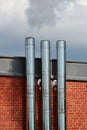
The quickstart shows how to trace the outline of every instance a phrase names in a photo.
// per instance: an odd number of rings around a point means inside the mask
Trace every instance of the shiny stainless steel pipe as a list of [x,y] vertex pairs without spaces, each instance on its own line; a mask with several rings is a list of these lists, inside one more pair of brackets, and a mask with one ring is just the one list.
[[60,40],[58,41],[57,42],[57,46],[56,44],[57,50],[57,80],[58,94],[58,130],[65,130],[65,96],[66,82],[66,42],[61,40]]
[[28,118],[29,126],[29,130],[35,130],[35,39],[31,37],[27,37],[26,39],[25,37],[25,51],[26,55],[25,53],[26,57],[26,70],[27,84],[28,98]]
[[51,126],[50,118],[50,41],[44,40],[42,40],[41,43],[41,50],[42,64],[42,95],[43,109],[43,130],[50,130],[51,128],[50,124]]

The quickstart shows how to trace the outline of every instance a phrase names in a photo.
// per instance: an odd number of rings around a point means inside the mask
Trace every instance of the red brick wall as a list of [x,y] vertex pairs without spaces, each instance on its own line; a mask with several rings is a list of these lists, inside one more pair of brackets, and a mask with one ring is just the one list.
[[[66,86],[66,130],[87,130],[87,82],[77,81],[67,81]],[[57,97],[57,87],[53,87],[52,80],[51,83],[51,130],[57,130],[58,128],[58,114]],[[42,96],[41,92],[42,94],[41,86],[39,89],[36,83],[37,88],[36,86],[37,94],[36,92],[36,97],[39,97],[37,98],[36,99],[36,105],[37,103],[36,108],[37,109],[36,116],[37,114],[36,118],[37,130],[42,130]]]
[[[25,130],[27,129],[27,125],[25,124],[28,124],[26,110],[27,107],[26,102],[26,82],[25,78],[13,77],[0,77],[0,130]],[[66,130],[87,130],[87,82],[73,81],[67,81],[66,86]],[[52,130],[57,130],[58,128],[58,119],[57,114],[58,116],[57,107],[57,88],[52,86],[52,80],[51,82],[51,122]],[[37,83],[37,79],[36,81],[36,130],[42,130],[42,90],[41,86],[38,86]]]
[[25,78],[13,77],[0,77],[0,130],[25,130],[26,128],[26,113],[25,115],[26,111],[26,87]]
[[42,87],[37,85],[37,79],[36,81],[36,130],[42,130]]
[[53,83],[51,80],[51,96],[50,94],[51,98],[51,129],[54,130],[58,130],[58,111],[57,98],[57,87],[55,86],[54,88]]
[[87,82],[82,82],[78,81],[80,82],[74,81],[67,81],[66,88],[67,88],[66,91],[66,126],[67,130],[87,130]]

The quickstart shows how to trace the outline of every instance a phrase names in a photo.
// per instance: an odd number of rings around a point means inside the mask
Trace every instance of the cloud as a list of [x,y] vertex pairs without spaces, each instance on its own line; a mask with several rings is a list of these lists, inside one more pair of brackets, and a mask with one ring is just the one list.
[[[85,48],[87,48],[87,17],[86,18],[87,14],[87,8],[85,8],[85,7],[75,3],[74,5],[72,4],[71,3],[72,10],[69,5],[64,11],[61,11],[61,19],[57,19],[56,24],[56,26],[43,26],[42,24],[42,27],[37,29],[36,31],[32,25],[32,29],[31,34],[35,36],[36,40],[37,40],[36,45],[38,44],[39,39],[47,39],[51,41],[51,57],[54,58],[56,57],[56,53],[55,50],[56,46],[55,43],[56,45],[56,40],[66,40],[67,42],[68,54],[67,56],[70,61],[70,57],[72,61],[73,60],[87,60],[85,53],[86,55],[87,53]],[[37,52],[38,54],[38,51]]]
[[27,0],[26,1],[22,0],[2,0],[4,1],[1,0],[0,3],[0,16],[1,18],[0,23],[0,27],[3,27],[4,25],[13,24],[13,26],[15,22],[15,26],[17,24],[18,26],[18,23],[23,21],[23,23],[25,19],[26,21],[26,17],[24,12],[25,10],[26,7],[27,9]]
[[67,41],[68,55],[68,59],[74,59],[78,60],[82,59],[87,60],[86,56],[87,50],[86,52],[87,44],[87,12],[86,1],[82,0],[32,0],[1,0],[0,3],[0,18],[1,16],[0,23],[0,55],[24,55],[25,52],[24,39],[26,36],[30,36],[35,37],[36,41],[36,57],[40,56],[40,40],[45,39],[50,40],[51,42],[51,57],[54,58],[56,57],[56,51],[55,53],[56,44],[56,40],[60,39],[61,41],[62,39]]
[[83,6],[87,6],[87,0],[76,0],[76,3]]
[[26,13],[28,18],[29,24],[31,27],[37,27],[39,28],[43,26],[52,26],[56,25],[57,19],[57,18],[56,11],[57,13],[57,14],[61,12],[61,11],[66,9],[66,7],[70,5],[74,0],[68,0],[70,1],[66,0],[67,1],[63,0],[29,0],[30,4],[30,6],[27,10]]
[[0,19],[1,17],[0,22],[0,55],[23,55],[24,53],[24,39],[27,34],[27,19],[25,15],[25,10],[27,7],[28,3],[27,2],[29,1],[25,0],[1,0],[0,3]]
[[66,11],[67,10],[71,10],[75,5],[79,6],[77,5],[83,6],[87,6],[87,0],[41,0],[43,1],[39,0],[29,0],[29,7],[26,11],[26,14],[28,18],[29,27],[34,27],[40,29],[41,27],[48,26],[56,26],[57,21],[61,19],[62,17],[62,12]]

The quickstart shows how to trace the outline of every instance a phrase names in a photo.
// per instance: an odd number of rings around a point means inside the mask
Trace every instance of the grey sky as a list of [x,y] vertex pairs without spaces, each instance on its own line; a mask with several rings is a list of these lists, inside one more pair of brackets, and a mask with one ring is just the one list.
[[0,23],[0,55],[9,56],[24,56],[25,52],[24,42],[24,38],[27,36],[32,36],[36,38],[36,56],[40,56],[40,46],[39,42],[43,39],[47,39],[51,41],[51,57],[54,58],[56,57],[55,47],[56,48],[55,42],[59,39],[59,40],[63,40],[62,39],[67,41],[67,59],[70,60],[87,61],[87,50],[86,52],[87,46],[87,0],[67,0],[65,3],[65,0],[43,0],[45,1],[37,0],[2,0],[4,1],[0,1],[0,14],[1,18]]

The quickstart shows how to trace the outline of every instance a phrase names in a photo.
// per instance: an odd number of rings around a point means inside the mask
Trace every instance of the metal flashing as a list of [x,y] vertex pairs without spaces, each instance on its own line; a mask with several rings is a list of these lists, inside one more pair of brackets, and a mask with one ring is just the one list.
[[1,75],[6,76],[24,76],[25,74],[25,58],[20,58],[22,57],[18,58],[20,57],[11,58],[13,57],[0,57],[0,75],[3,76]]
[[[85,81],[87,81],[87,63],[85,62],[81,62],[71,61],[67,61],[66,64],[66,79],[69,80]],[[51,62],[52,66],[51,76],[54,80],[55,79],[57,78],[56,74],[57,76],[57,62],[54,58]]]
[[[17,76],[22,77],[26,76],[26,70],[25,65],[26,67],[26,62],[25,57],[0,57],[0,76]],[[67,61],[66,64],[66,76],[67,80],[87,81],[87,62],[83,62],[71,61]],[[51,79],[56,79],[57,77],[57,61],[56,59],[52,59],[50,62],[51,75]],[[41,65],[42,67],[41,62],[41,58],[36,58],[35,61],[35,77],[37,78],[41,78],[41,75],[42,71],[41,73],[42,68]]]

